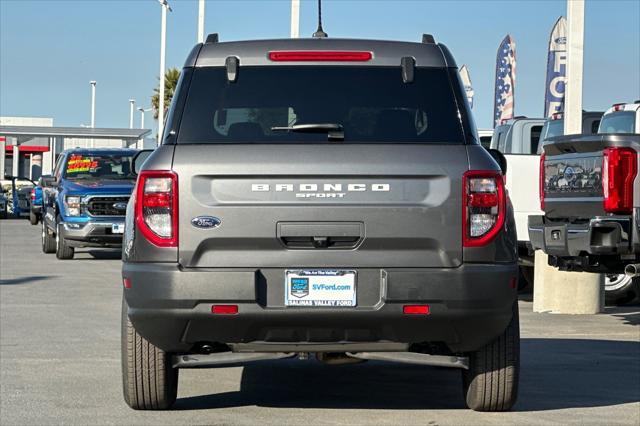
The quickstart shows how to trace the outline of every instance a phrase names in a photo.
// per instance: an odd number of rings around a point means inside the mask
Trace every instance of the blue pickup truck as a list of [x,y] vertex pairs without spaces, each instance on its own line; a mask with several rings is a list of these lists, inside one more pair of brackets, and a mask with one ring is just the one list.
[[53,176],[47,176],[42,178],[43,196],[42,235],[42,250],[46,253],[56,253],[57,259],[73,259],[75,247],[121,247],[124,228],[124,222],[127,204],[134,186],[136,177],[132,169],[132,160],[137,151],[132,149],[72,149],[62,152],[57,161]]

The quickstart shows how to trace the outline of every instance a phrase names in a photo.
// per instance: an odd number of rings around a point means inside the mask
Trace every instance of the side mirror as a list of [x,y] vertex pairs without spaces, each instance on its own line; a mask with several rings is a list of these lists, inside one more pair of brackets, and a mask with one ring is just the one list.
[[491,155],[501,168],[503,175],[506,175],[507,171],[507,161],[505,156],[499,151],[495,149],[488,149],[489,154]]
[[43,188],[46,187],[51,187],[56,186],[56,184],[55,177],[51,175],[44,175],[40,177],[40,183]]
[[137,153],[134,156],[132,160],[132,168],[134,175],[138,175],[144,163],[154,150],[142,150]]

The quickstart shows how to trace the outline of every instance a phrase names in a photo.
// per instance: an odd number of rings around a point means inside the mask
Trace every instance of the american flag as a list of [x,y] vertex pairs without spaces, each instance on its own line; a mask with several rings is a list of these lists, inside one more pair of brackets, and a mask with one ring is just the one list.
[[515,43],[509,34],[502,41],[498,50],[496,62],[496,75],[495,88],[494,111],[494,127],[500,124],[500,120],[513,118],[514,114],[514,91],[516,68]]

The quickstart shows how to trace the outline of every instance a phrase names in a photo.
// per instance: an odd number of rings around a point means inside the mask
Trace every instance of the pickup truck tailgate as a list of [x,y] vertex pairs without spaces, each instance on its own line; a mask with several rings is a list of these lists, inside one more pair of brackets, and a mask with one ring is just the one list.
[[544,146],[545,158],[543,167],[545,210],[546,216],[551,219],[562,218],[572,219],[589,218],[606,215],[603,204],[604,199],[603,184],[603,150],[608,147],[630,147],[636,151],[640,148],[640,135],[624,135],[609,134],[605,135],[570,135],[553,138],[551,143]]

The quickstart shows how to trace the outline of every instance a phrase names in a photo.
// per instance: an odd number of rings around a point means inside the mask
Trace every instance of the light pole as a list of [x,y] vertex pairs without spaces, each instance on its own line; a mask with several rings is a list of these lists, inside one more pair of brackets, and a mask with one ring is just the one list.
[[97,82],[95,81],[90,81],[91,89],[91,119],[90,123],[91,123],[90,127],[93,128],[95,127],[95,106],[96,86]]
[[139,111],[140,111],[141,115],[140,128],[144,130],[145,114],[146,112],[151,111],[152,108],[147,108],[147,109],[140,107],[136,109]]
[[161,21],[161,38],[160,61],[160,84],[159,91],[158,114],[158,139],[157,144],[161,143],[164,124],[164,110],[165,82],[165,60],[166,38],[166,24],[167,10],[172,11],[167,0],[157,0],[161,5],[162,10]]
[[199,0],[198,17],[198,27],[197,42],[199,43],[203,43],[204,41],[204,31],[205,9],[205,0]]
[[[141,115],[140,126],[141,129],[144,129],[145,113],[152,110],[152,108],[148,108],[146,109],[138,106],[137,110],[140,111]],[[139,147],[139,143],[143,141],[140,138],[136,143],[136,149],[140,148]],[[142,148],[144,148],[144,143],[142,143]]]
[[134,110],[135,100],[133,99],[129,99],[130,105],[130,115],[129,128],[132,129],[133,127],[133,120]]
[[291,0],[291,33],[290,31],[291,38],[299,38],[299,28],[300,6],[300,0]]
[[[96,90],[96,86],[97,82],[92,80],[91,82],[90,80],[91,90],[91,120],[90,127],[93,128],[95,127],[95,104]],[[94,139],[90,139],[90,144],[91,148],[94,148],[95,143]]]

